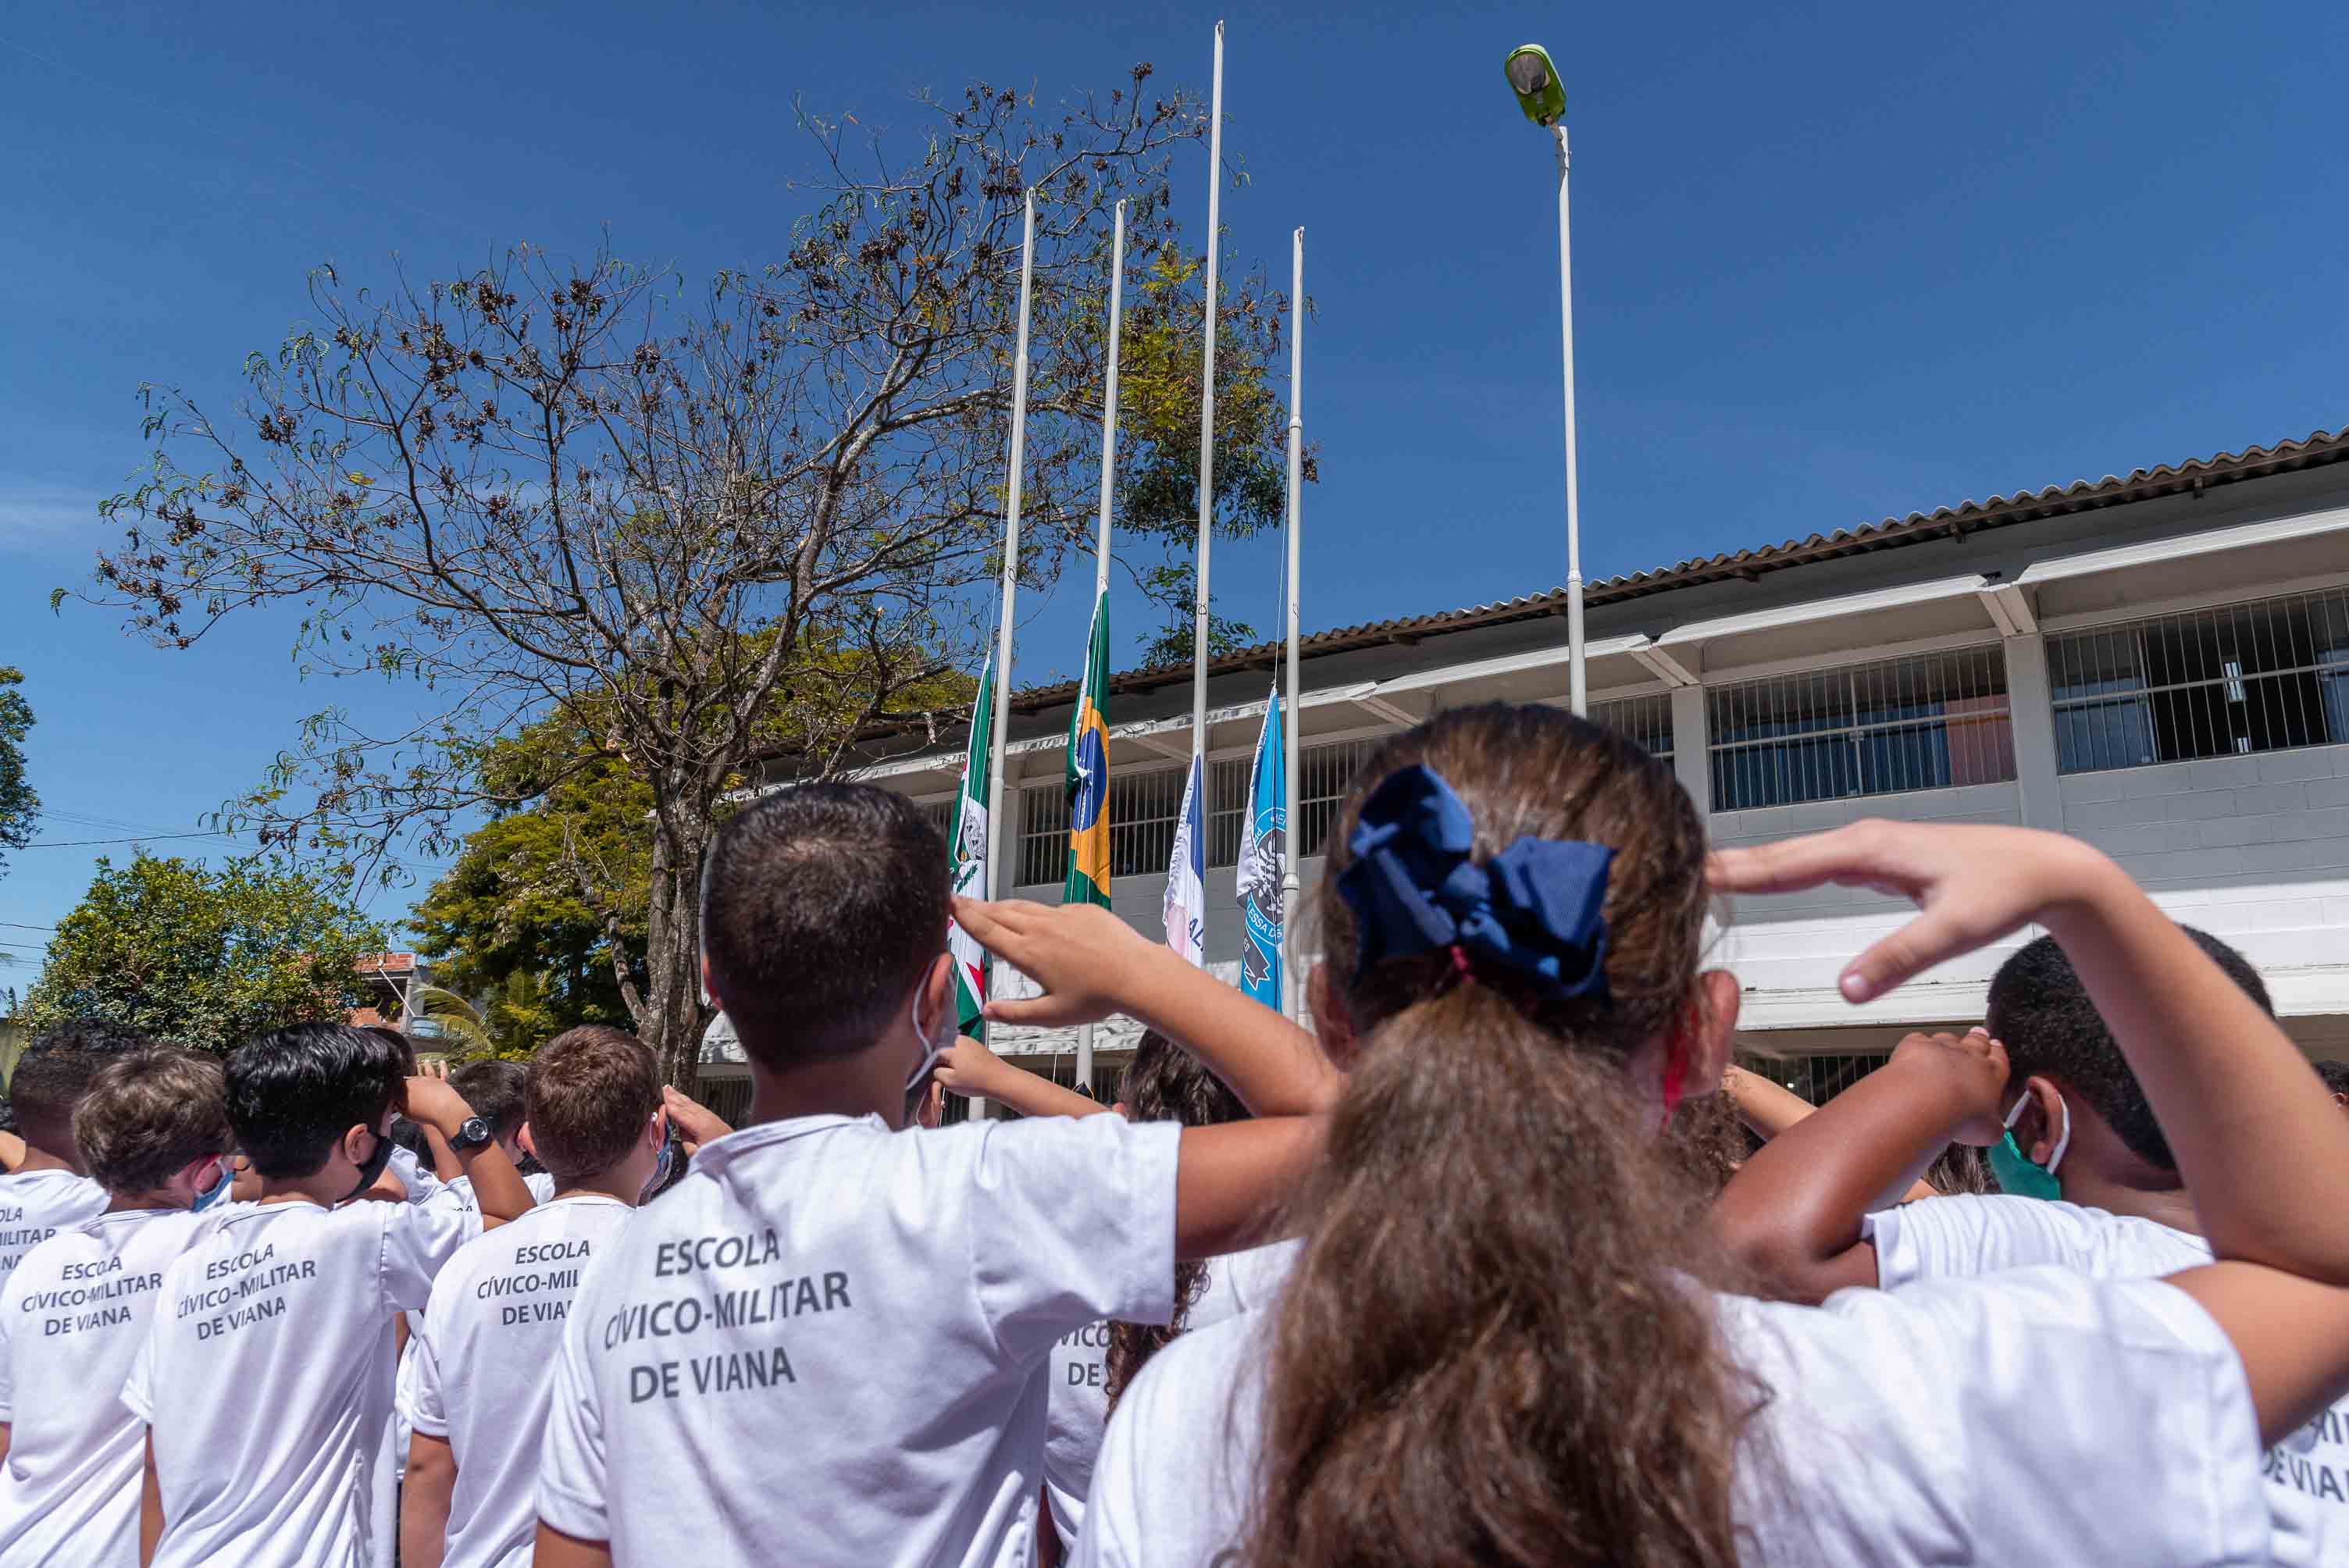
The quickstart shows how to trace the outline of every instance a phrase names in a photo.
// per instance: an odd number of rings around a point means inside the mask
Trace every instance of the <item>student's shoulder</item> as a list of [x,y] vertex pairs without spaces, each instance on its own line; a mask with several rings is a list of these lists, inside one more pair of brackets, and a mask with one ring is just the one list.
[[1151,1358],[1120,1402],[1120,1418],[1143,1431],[1196,1432],[1196,1420],[1211,1415],[1219,1422],[1235,1400],[1248,1404],[1257,1397],[1274,1318],[1267,1312],[1243,1312],[1180,1335]]

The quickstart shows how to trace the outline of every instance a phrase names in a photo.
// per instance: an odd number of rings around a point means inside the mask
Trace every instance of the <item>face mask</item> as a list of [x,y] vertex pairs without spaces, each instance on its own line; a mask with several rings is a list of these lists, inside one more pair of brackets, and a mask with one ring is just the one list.
[[191,1211],[201,1212],[225,1199],[233,1186],[234,1173],[230,1160],[222,1156],[219,1161],[219,1171],[217,1179],[208,1189],[197,1194],[192,1202]]
[[925,1054],[905,1083],[905,1091],[909,1096],[922,1084],[947,1047],[952,1044],[954,1037],[954,1020],[950,1012],[944,1021],[946,1026],[934,1041],[925,1029],[919,1020],[920,988],[916,988],[909,1012],[914,1030],[925,1047]]
[[673,1170],[675,1142],[665,1131],[655,1172],[640,1190],[638,1199],[639,1204],[664,1189]]
[[2027,1089],[2005,1117],[2006,1130],[2001,1141],[1988,1150],[1989,1163],[2001,1191],[2009,1194],[2055,1202],[2061,1195],[2061,1187],[2055,1173],[2068,1146],[2070,1131],[2068,1104],[2058,1095],[2058,1104],[2062,1110],[2062,1129],[2047,1164],[2044,1168],[2027,1160],[2012,1130],[2030,1099]]
[[376,1131],[374,1147],[367,1161],[360,1166],[357,1182],[342,1202],[348,1202],[357,1198],[375,1183],[387,1167],[396,1145],[386,1133]]

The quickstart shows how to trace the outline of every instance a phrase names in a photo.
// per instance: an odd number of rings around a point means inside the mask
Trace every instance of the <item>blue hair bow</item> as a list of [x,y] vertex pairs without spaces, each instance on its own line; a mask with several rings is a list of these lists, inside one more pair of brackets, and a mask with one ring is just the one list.
[[1358,930],[1358,971],[1385,960],[1453,949],[1519,975],[1545,1000],[1607,999],[1605,895],[1614,850],[1593,843],[1521,837],[1482,866],[1471,861],[1475,825],[1465,804],[1439,774],[1416,763],[1389,775],[1367,799],[1348,843],[1352,861],[1338,878],[1338,890],[1354,914]]

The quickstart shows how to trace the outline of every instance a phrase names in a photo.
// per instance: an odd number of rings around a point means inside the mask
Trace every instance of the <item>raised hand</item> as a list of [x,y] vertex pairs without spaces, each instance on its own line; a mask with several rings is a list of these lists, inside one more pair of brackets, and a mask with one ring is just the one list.
[[1909,899],[1919,906],[1920,915],[1849,962],[1839,979],[1842,995],[1854,1004],[1873,1000],[1940,963],[1988,944],[2034,921],[2091,882],[2095,852],[2064,835],[2015,828],[1912,824],[1867,820],[1836,830],[1754,848],[1718,851],[1710,861],[1709,877],[1715,890],[1735,893],[1783,893],[1827,885],[1863,887]]
[[662,1091],[663,1104],[689,1158],[700,1146],[730,1134],[734,1129],[721,1118],[674,1087],[664,1085]]
[[1038,983],[1046,994],[1035,998],[989,1001],[985,1016],[995,1022],[1058,1026],[1096,1022],[1114,1013],[1128,1011],[1133,986],[1168,950],[1141,935],[1105,908],[1082,903],[1050,906],[1018,900],[989,902],[959,898],[954,901],[955,916],[967,934]]
[[1948,1033],[1911,1033],[1899,1043],[1888,1066],[1899,1071],[1904,1078],[1931,1083],[1949,1091],[1971,1109],[1966,1120],[1950,1132],[1953,1141],[1982,1148],[1998,1141],[2003,1130],[2003,1101],[2007,1100],[2010,1068],[2005,1047],[1979,1026],[1961,1037]]

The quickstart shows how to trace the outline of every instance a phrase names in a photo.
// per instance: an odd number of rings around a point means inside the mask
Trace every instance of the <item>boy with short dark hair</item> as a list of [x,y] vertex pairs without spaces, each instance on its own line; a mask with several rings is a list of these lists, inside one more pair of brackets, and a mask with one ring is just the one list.
[[97,1216],[109,1203],[105,1189],[90,1179],[76,1145],[72,1122],[76,1108],[101,1068],[122,1056],[152,1049],[155,1044],[139,1032],[104,1019],[78,1019],[53,1026],[36,1037],[20,1057],[10,1082],[10,1099],[26,1149],[20,1163],[0,1178],[0,1287],[5,1285],[26,1253],[60,1229]]
[[404,1568],[497,1568],[528,1562],[536,1523],[535,1493],[555,1357],[583,1272],[661,1175],[669,1142],[657,1066],[647,1047],[622,1030],[591,1024],[569,1029],[542,1048],[526,1072],[525,1102],[533,1140],[555,1187],[553,1196],[514,1222],[465,1244],[440,1274],[412,1343],[408,1413],[414,1430],[402,1503],[401,1557]]
[[377,1457],[390,1425],[394,1315],[424,1305],[435,1275],[473,1230],[465,1204],[446,1192],[426,1202],[350,1202],[370,1186],[391,1157],[390,1122],[400,1111],[441,1131],[477,1185],[487,1223],[503,1222],[531,1206],[518,1175],[461,1099],[439,1078],[402,1078],[403,1057],[380,1037],[347,1026],[305,1023],[249,1040],[227,1059],[226,1109],[240,1149],[260,1181],[257,1199],[226,1210],[164,1274],[157,1308],[122,1396],[149,1433],[141,1542],[154,1565],[234,1563],[257,1568],[337,1568],[389,1556],[388,1496],[378,1495]]
[[710,1563],[991,1564],[1026,1554],[1038,1505],[1050,1351],[1061,1336],[1104,1316],[1163,1324],[1171,1313],[1174,1261],[1247,1245],[1311,1158],[1340,1080],[1304,1032],[1093,906],[955,903],[961,925],[1047,993],[990,1006],[991,1019],[1065,1025],[1124,1012],[1197,1049],[1259,1118],[1216,1129],[1130,1124],[1116,1116],[974,1122],[898,1137],[908,1094],[955,1036],[945,844],[916,805],[872,786],[818,782],[750,803],[720,826],[703,871],[701,930],[707,987],[731,1018],[752,1068],[750,1125],[700,1147],[685,1179],[617,1233],[580,1289],[563,1339],[538,1493],[540,1568],[674,1563],[681,1518]]
[[193,1211],[225,1195],[230,1142],[221,1066],[212,1058],[164,1047],[115,1056],[96,1077],[74,1112],[77,1148],[110,1202],[100,1215],[64,1228],[29,1251],[0,1295],[0,1454],[6,1458],[6,1484],[0,1486],[0,1563],[88,1563],[96,1568],[137,1568],[144,1428],[117,1397],[146,1332],[164,1269],[193,1239],[199,1221]]
[[[1986,1026],[1966,1037],[1911,1035],[1886,1066],[1772,1140],[1747,1161],[1715,1210],[1716,1228],[1732,1247],[1795,1299],[1817,1301],[1845,1286],[1899,1287],[1914,1281],[2055,1264],[2103,1278],[2159,1277],[2210,1264],[2213,1253],[2143,1088],[2062,947],[2044,936],[2018,950],[1998,971],[1989,990]],[[2338,1563],[2349,1553],[2349,1403],[2326,1412],[2268,1457],[2276,1563]],[[1936,1197],[1884,1207],[1958,1135],[1949,1084],[1981,1067],[1985,1056],[2006,1068],[2004,1130],[1989,1150],[2001,1194]],[[2191,927],[2186,933],[2266,1015],[2274,1009],[2260,975],[2232,946]],[[2312,1072],[2310,1093],[2329,1092],[2330,1085]]]
[[[528,1068],[521,1062],[493,1058],[467,1062],[450,1069],[449,1081],[492,1129],[492,1136],[518,1169],[523,1169],[532,1155],[524,1138]],[[545,1202],[554,1191],[554,1179],[546,1170],[525,1174],[524,1181],[535,1202]],[[470,1196],[470,1184],[460,1179],[456,1184]]]

